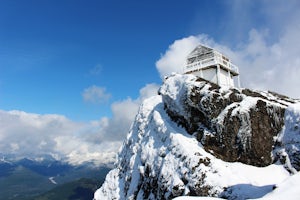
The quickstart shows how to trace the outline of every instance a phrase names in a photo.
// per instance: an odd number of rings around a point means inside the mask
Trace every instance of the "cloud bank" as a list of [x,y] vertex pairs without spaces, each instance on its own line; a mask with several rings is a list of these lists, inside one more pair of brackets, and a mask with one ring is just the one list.
[[3,154],[13,154],[20,158],[25,157],[37,158],[46,155],[50,155],[57,159],[63,160],[75,165],[87,162],[92,162],[98,165],[111,163],[115,161],[115,155],[122,143],[138,110],[140,104],[144,99],[157,93],[158,85],[154,84],[149,84],[140,90],[140,96],[136,99],[127,99],[118,102],[114,102],[111,106],[113,117],[109,118],[104,117],[98,120],[84,123],[82,122],[75,122],[61,115],[49,114],[43,115],[31,113],[27,113],[22,111],[6,111],[0,110],[0,122],[1,126],[0,133],[0,152]]

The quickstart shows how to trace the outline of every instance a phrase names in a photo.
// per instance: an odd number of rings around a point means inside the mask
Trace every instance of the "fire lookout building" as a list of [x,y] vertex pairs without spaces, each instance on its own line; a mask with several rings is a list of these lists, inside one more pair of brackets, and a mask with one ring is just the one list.
[[220,86],[234,87],[234,82],[237,82],[239,88],[240,84],[239,76],[238,67],[232,64],[230,60],[222,54],[218,52],[211,48],[202,45],[198,45],[187,57],[186,65],[184,68],[184,74],[193,74],[206,80],[214,83]]

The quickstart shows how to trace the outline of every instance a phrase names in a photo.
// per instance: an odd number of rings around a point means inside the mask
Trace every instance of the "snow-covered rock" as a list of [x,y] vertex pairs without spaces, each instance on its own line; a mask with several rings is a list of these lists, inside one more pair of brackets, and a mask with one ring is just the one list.
[[170,199],[180,196],[205,196],[238,199],[259,198],[271,192],[279,184],[298,170],[299,162],[298,156],[299,148],[299,118],[300,110],[296,100],[268,92],[258,92],[245,89],[236,89],[222,88],[199,79],[191,75],[174,75],[167,78],[159,91],[159,95],[150,98],[144,101],[140,108],[135,120],[120,150],[114,169],[109,172],[102,187],[95,192],[95,200],[130,199]]
[[[297,200],[299,199],[300,191],[298,187],[300,184],[300,172],[298,172],[298,173],[294,175],[289,177],[281,183],[275,186],[273,191],[267,194],[260,198],[256,198],[256,200],[281,200],[285,199],[292,200]],[[209,197],[198,197],[183,196],[173,199],[176,200],[221,200],[221,198]],[[249,193],[249,191],[249,190],[238,190],[240,194],[244,194]],[[236,199],[244,199],[240,197]],[[255,192],[253,191],[250,190],[250,192]]]
[[[201,143],[207,151],[212,152],[217,157],[226,161],[233,162],[237,161],[256,166],[266,166],[273,163],[274,159],[279,159],[272,153],[275,145],[279,146],[281,141],[275,139],[282,130],[284,125],[285,117],[285,110],[290,106],[294,105],[297,101],[287,97],[270,92],[260,92],[247,89],[227,88],[223,88],[190,75],[175,75],[168,78],[160,89],[166,111],[173,120],[184,127],[190,134],[195,136]],[[291,157],[293,152],[288,152]],[[296,120],[292,118],[294,124]]]

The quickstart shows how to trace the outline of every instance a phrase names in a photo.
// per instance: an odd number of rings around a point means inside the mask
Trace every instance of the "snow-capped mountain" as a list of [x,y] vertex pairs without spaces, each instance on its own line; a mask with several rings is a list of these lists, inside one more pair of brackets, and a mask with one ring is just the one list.
[[[201,196],[234,199],[264,198],[269,199],[277,196],[282,190],[292,190],[288,199],[297,199],[300,193],[295,190],[293,185],[300,183],[299,173],[300,163],[300,101],[271,92],[262,92],[245,89],[220,87],[191,75],[181,75],[175,74],[165,79],[157,95],[145,100],[141,106],[134,122],[119,152],[115,168],[109,172],[103,185],[96,192],[94,198],[98,200],[109,199],[170,199],[182,196]],[[188,199],[188,197],[182,197],[178,199]]]

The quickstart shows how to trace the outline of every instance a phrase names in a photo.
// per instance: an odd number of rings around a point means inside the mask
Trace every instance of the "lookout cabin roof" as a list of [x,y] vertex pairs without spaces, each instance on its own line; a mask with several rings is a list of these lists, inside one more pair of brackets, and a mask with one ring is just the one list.
[[235,76],[239,75],[238,68],[237,66],[233,65],[229,59],[225,56],[217,51],[211,48],[202,45],[198,45],[188,56],[186,61],[186,65],[184,69],[184,73],[193,73],[193,72],[201,69],[204,70],[218,65],[223,69],[230,72],[233,75],[231,76]]

